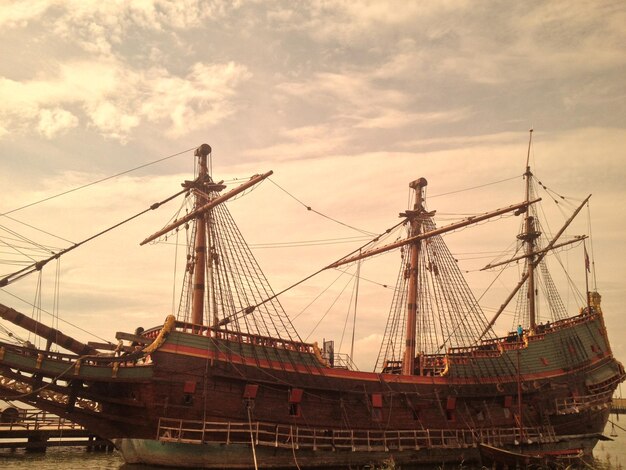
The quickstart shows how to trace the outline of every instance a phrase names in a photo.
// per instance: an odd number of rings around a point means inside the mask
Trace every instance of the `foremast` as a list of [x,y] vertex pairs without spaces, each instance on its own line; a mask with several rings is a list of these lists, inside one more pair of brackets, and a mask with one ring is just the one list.
[[[220,241],[216,226],[221,224],[215,219],[213,210],[223,203],[269,177],[273,172],[271,171],[251,177],[248,181],[225,193],[219,194],[227,187],[221,182],[214,182],[210,173],[211,146],[205,143],[196,149],[194,155],[198,159],[197,176],[193,181],[186,180],[181,186],[194,196],[193,210],[142,241],[141,246],[192,222],[195,227],[190,265],[191,283],[191,306],[190,319],[193,325],[207,326],[210,322],[215,329],[219,326],[219,307],[217,296],[224,296],[216,292],[220,283],[226,285],[230,282],[217,280],[215,271],[219,264],[220,257],[224,258],[225,252],[219,252]],[[208,306],[208,312],[204,311]]]

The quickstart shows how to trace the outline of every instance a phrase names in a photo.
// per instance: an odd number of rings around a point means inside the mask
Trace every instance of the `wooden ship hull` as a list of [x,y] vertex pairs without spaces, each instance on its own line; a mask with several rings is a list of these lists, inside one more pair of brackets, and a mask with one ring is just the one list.
[[[208,172],[211,149],[206,143],[196,150],[199,171],[196,179],[183,184],[185,196],[193,196],[192,210],[142,242],[154,241],[182,227],[191,230],[181,301],[177,317],[169,316],[161,327],[116,335],[120,342],[114,352],[103,353],[94,345],[84,344],[1,304],[0,317],[47,339],[45,349],[0,342],[0,390],[4,398],[19,400],[68,418],[115,443],[127,462],[194,468],[312,468],[400,464],[434,464],[479,461],[481,443],[513,453],[522,446],[529,451],[566,453],[579,448],[588,455],[603,434],[614,389],[625,379],[624,367],[612,356],[598,293],[588,291],[576,316],[566,310],[542,261],[550,249],[583,242],[585,236],[555,244],[587,199],[547,245],[540,244],[541,230],[531,207],[539,199],[533,199],[530,168],[526,172],[526,201],[438,228],[424,205],[425,178],[409,183],[416,201],[395,227],[407,231],[406,237],[386,245],[379,245],[391,229],[374,238],[358,255],[348,256],[322,269],[331,269],[400,247],[401,265],[375,373],[349,369],[331,350],[301,340],[222,203],[268,177],[271,172],[258,176],[222,195],[225,184],[214,182]],[[491,322],[487,321],[441,235],[500,215],[524,215],[517,256],[507,262],[525,260],[524,276]],[[521,305],[518,331],[499,338],[492,327],[499,314],[518,291]],[[535,278],[542,274],[551,298],[551,323],[537,322]],[[37,270],[63,253],[0,279],[0,288]],[[71,353],[51,352],[54,342]]]
[[[115,442],[128,462],[210,468],[254,468],[253,447],[259,463],[268,468],[319,467],[340,465],[365,465],[392,457],[396,463],[439,463],[477,460],[480,442],[514,450],[521,442],[545,450],[580,448],[591,451],[607,422],[612,394],[625,375],[622,366],[611,355],[601,312],[580,315],[551,325],[549,329],[515,341],[505,338],[435,357],[424,357],[420,375],[358,372],[329,366],[314,345],[230,332],[177,322],[171,316],[164,326],[142,333],[150,353],[138,359],[130,357],[75,356],[19,349],[4,343],[0,349],[1,385],[4,393],[19,396],[46,387],[27,399],[33,405],[66,417]],[[520,376],[494,374],[494,370],[509,371],[508,363],[520,361]],[[522,390],[523,428],[519,422],[518,383]]]
[[493,470],[522,468],[527,469],[561,469],[581,466],[585,466],[583,449],[574,449],[562,451],[521,451],[515,452],[484,444],[480,444],[481,464],[485,467]]

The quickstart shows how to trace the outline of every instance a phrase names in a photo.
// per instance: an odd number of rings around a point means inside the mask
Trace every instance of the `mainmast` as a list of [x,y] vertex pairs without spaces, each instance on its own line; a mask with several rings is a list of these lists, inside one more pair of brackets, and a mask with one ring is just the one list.
[[[419,259],[421,247],[421,239],[413,241],[409,246],[409,277],[407,301],[406,347],[402,364],[402,373],[405,375],[413,375],[415,367],[416,333],[417,311],[418,307],[417,300],[418,285],[419,281],[418,277]],[[422,221],[425,215],[432,217],[433,213],[427,214],[423,206],[423,188],[427,186],[427,181],[424,177],[409,183],[409,187],[415,191],[415,201],[413,210],[404,212],[401,216],[406,217],[410,220],[410,228],[409,237],[414,237],[418,235],[422,232]]]
[[[536,300],[535,276],[534,272],[535,268],[535,243],[540,234],[536,229],[534,216],[531,214],[530,207],[525,211],[524,227],[524,231],[517,237],[525,243],[525,251],[527,258],[528,281],[527,292],[529,315],[529,328],[534,331],[536,324],[536,311],[535,298]],[[530,133],[525,174],[524,175],[526,181],[525,196],[525,201],[528,202],[531,196],[531,182],[532,174],[529,162],[532,139],[532,128],[528,133]]]
[[[325,269],[335,268],[402,247],[407,246],[408,261],[403,265],[401,282],[404,287],[394,303],[396,319],[403,317],[402,326],[394,320],[387,333],[394,338],[387,346],[393,350],[386,358],[395,363],[402,357],[401,374],[412,375],[416,373],[416,350],[420,344],[420,350],[428,354],[441,349],[443,344],[465,345],[469,339],[474,340],[484,324],[482,315],[476,303],[466,301],[473,296],[463,279],[456,262],[441,239],[441,235],[509,213],[520,215],[528,210],[528,206],[541,200],[529,200],[490,212],[468,217],[460,221],[438,228],[432,219],[434,212],[427,212],[424,206],[423,190],[427,185],[426,179],[419,178],[408,185],[415,191],[415,202],[412,209],[400,214],[408,225],[408,238],[365,250],[359,249],[329,265]],[[448,316],[447,325],[453,325],[434,342],[437,332],[428,337],[418,335],[417,322],[433,325],[437,314]],[[468,323],[468,318],[472,318],[472,323]],[[428,239],[428,243],[421,242]]]
[[[205,283],[207,244],[206,240],[208,212],[199,212],[196,217],[196,231],[194,247],[195,257],[193,280],[191,321],[195,324],[203,325],[203,315]],[[204,190],[203,185],[209,178],[207,160],[212,148],[207,144],[203,144],[194,152],[198,159],[198,178],[194,181],[195,197],[195,203],[194,210],[196,210],[208,202],[208,195]]]

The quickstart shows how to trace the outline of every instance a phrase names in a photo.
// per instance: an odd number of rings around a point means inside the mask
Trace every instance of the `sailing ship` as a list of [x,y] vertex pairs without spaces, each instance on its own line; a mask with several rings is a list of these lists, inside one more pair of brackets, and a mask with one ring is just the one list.
[[[181,194],[194,200],[194,209],[141,242],[145,244],[185,227],[192,234],[178,315],[169,315],[161,325],[131,333],[119,332],[114,352],[104,344],[84,343],[2,304],[0,317],[45,338],[47,346],[40,348],[6,342],[0,344],[0,395],[68,418],[113,441],[127,462],[194,468],[281,468],[362,467],[392,459],[397,465],[478,461],[481,443],[514,452],[521,446],[546,452],[590,451],[602,436],[614,390],[626,377],[622,366],[612,354],[598,294],[586,288],[579,310],[568,313],[546,268],[545,257],[555,249],[584,242],[584,236],[561,241],[565,229],[589,199],[584,200],[561,229],[548,241],[538,220],[531,170],[527,160],[525,201],[441,227],[435,226],[435,212],[426,209],[424,177],[408,184],[414,198],[397,225],[406,231],[405,238],[384,244],[381,237],[323,269],[332,269],[387,252],[400,253],[401,264],[375,372],[358,371],[330,348],[301,340],[224,203],[268,177],[271,173],[260,174],[230,191],[210,174],[212,149],[205,143],[196,150],[198,176],[183,183]],[[505,262],[523,262],[524,268],[518,284],[490,321],[486,318],[443,239],[444,234],[506,214],[521,218],[517,255]],[[498,336],[493,328],[497,318],[517,295],[520,331]],[[538,319],[536,301],[540,276],[551,298],[548,323]],[[30,272],[26,269],[0,279],[2,288]],[[38,262],[30,271],[42,269],[46,262]],[[53,351],[54,343],[68,352]]]

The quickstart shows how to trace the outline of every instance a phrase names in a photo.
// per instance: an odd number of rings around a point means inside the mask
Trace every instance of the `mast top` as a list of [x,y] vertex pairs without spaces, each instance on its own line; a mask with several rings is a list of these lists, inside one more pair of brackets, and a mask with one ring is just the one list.
[[205,143],[204,143],[198,147],[195,151],[195,156],[199,156],[197,157],[203,156],[205,157],[209,155],[212,151],[212,150],[211,146]]
[[526,171],[525,176],[529,176],[531,175],[530,170],[530,155],[532,140],[532,135],[533,131],[532,127],[529,131],[529,140],[527,156],[526,167]]
[[409,183],[409,187],[412,189],[420,189],[427,186],[428,182],[425,178],[422,177]]

